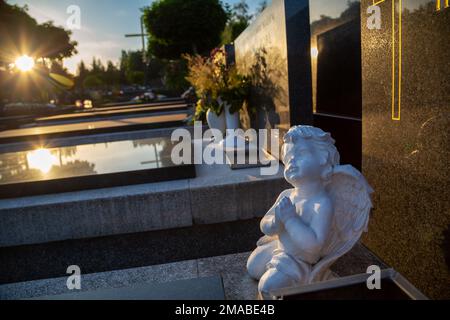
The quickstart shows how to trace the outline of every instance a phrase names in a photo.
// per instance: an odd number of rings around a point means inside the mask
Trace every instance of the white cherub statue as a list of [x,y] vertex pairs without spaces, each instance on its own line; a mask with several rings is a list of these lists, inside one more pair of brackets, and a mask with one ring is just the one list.
[[258,242],[257,247],[248,259],[247,269],[251,277],[259,281],[258,291],[263,298],[271,298],[270,292],[279,289],[303,285],[326,280],[333,277],[329,267],[340,257],[349,251],[367,229],[370,210],[372,206],[370,196],[373,191],[359,171],[352,166],[339,164],[339,154],[330,135],[318,128],[307,126],[295,126],[285,136],[281,155],[285,168],[284,177],[294,188],[283,191],[273,206],[266,214],[260,224],[264,236]]

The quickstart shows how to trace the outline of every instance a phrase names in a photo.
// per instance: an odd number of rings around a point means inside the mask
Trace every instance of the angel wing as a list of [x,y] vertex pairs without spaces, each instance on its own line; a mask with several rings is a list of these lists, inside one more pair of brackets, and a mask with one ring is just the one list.
[[324,272],[340,257],[349,251],[359,239],[364,231],[367,231],[370,211],[372,204],[370,196],[373,191],[362,174],[351,165],[343,165],[341,166],[336,166],[333,172],[332,181],[327,187],[329,193],[333,200],[334,207],[334,211],[332,227],[328,238],[322,251],[322,259],[314,266],[309,278],[309,282],[322,281],[322,278],[326,276]]

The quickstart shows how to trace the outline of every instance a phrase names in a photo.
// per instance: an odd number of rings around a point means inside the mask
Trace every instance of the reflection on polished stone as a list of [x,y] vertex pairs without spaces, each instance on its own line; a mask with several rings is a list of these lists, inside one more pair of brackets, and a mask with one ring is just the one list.
[[243,116],[243,124],[244,128],[280,129],[280,139],[293,125],[304,124],[311,124],[312,120],[311,79],[309,70],[311,69],[310,58],[309,1],[301,0],[274,0],[235,41],[235,48],[236,64],[240,71],[250,76],[253,85],[250,96],[251,104],[258,107],[256,115],[248,113]]
[[313,87],[313,94],[314,112],[325,113],[350,117],[361,118],[361,64],[360,21],[360,1],[337,0],[333,1],[325,0],[310,1],[311,41],[311,56]]
[[171,162],[172,143],[169,138],[148,138],[148,139],[121,141],[52,148],[47,149],[39,146],[35,150],[0,154],[0,184],[8,184],[28,181],[58,179],[71,177],[143,170],[176,166]]
[[311,55],[314,125],[332,134],[336,141],[336,145],[340,151],[342,163],[351,164],[357,168],[361,169],[361,116],[362,112],[361,63],[360,1],[334,0],[315,0],[310,2]]
[[40,148],[33,151],[27,153],[27,159],[28,165],[30,169],[36,169],[40,170],[43,174],[47,174],[53,166],[58,164],[57,158],[47,149]]
[[175,127],[183,125],[188,115],[186,111],[178,111],[174,113],[149,115],[137,115],[129,117],[96,119],[95,121],[90,121],[86,122],[78,120],[74,122],[64,123],[56,123],[53,125],[47,125],[0,131],[0,144],[7,143],[16,143],[20,141],[30,141],[54,138],[88,135],[104,133],[109,133],[129,131],[158,128],[166,128]]

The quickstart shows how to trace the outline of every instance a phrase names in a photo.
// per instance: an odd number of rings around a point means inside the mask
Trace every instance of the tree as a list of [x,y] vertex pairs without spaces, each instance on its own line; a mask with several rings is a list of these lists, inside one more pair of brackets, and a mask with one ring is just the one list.
[[106,84],[112,86],[121,84],[120,83],[120,71],[117,67],[112,61],[108,61],[105,73],[105,80]]
[[19,55],[26,54],[36,57],[45,58],[53,60],[59,60],[66,57],[69,57],[76,53],[76,42],[70,40],[71,32],[60,27],[54,26],[53,22],[47,22],[39,25],[36,20],[28,15],[26,6],[22,7],[7,4],[4,0],[0,0],[0,61],[9,62]]
[[241,0],[241,1],[237,3],[233,6],[232,13],[232,20],[241,21],[245,21],[247,22],[251,20],[253,16],[249,13],[249,9],[248,5],[245,0]]
[[146,67],[143,61],[142,51],[122,51],[122,54],[120,62],[120,71],[122,74],[122,80],[126,80],[124,81],[131,84],[143,84],[145,77],[145,69]]
[[143,60],[142,51],[138,50],[136,51],[122,51],[122,54],[120,63],[121,69],[125,71],[125,72],[130,71],[144,71],[145,66]]
[[148,74],[149,80],[153,80],[160,81],[165,69],[165,64],[163,60],[157,58],[153,58],[149,60],[148,69]]
[[266,9],[268,5],[267,0],[264,0],[260,2],[258,7],[257,12],[259,14],[261,13]]
[[94,74],[90,74],[85,78],[83,82],[83,86],[86,88],[96,88],[100,87],[104,85],[104,83],[100,76]]
[[0,61],[5,62],[3,63],[11,62],[11,58],[15,57],[18,53],[23,52],[27,49],[28,44],[23,41],[18,41],[18,39],[29,38],[29,35],[33,35],[37,28],[37,24],[36,20],[30,17],[26,12],[27,8],[14,5],[14,6],[7,4],[4,0],[0,0]]
[[[39,25],[36,20],[29,15],[27,6],[10,5],[4,0],[0,0],[0,79],[2,90],[0,90],[0,104],[3,99],[39,100],[48,101],[48,97],[59,91],[55,84],[55,78],[47,73],[52,71],[62,76],[67,75],[67,71],[62,66],[62,59],[71,56],[76,53],[76,42],[71,40],[71,32],[55,25],[50,21]],[[13,62],[17,57],[25,54],[37,58],[42,58],[36,68],[36,72],[26,75],[8,71],[8,65]]]
[[154,2],[151,6],[144,9],[144,19],[147,31],[150,35],[149,40],[149,49],[152,55],[164,59],[179,59],[182,54],[187,53],[207,53],[220,43],[221,39],[221,34],[227,22],[228,16],[219,0],[159,0]]
[[81,61],[78,65],[76,79],[76,84],[77,88],[81,89],[83,87],[83,83],[85,79],[89,73],[88,69],[87,69],[85,64],[84,61]]
[[249,25],[253,17],[249,12],[249,7],[245,0],[241,0],[241,1],[235,4],[231,9],[229,13],[230,17],[228,22],[222,35],[222,44],[232,43]]
[[60,27],[54,26],[53,22],[49,21],[37,26],[36,34],[34,44],[34,56],[46,58],[53,60],[55,59],[60,60],[71,56],[77,53],[76,48],[77,42],[69,40],[72,33],[70,30],[66,30]]
[[140,71],[130,71],[126,73],[126,78],[129,83],[133,84],[137,84],[141,85],[144,84],[145,75],[144,72]]
[[53,60],[55,61],[52,61],[49,71],[52,73],[57,74],[68,77],[70,77],[72,76],[67,69],[67,68],[64,67],[62,61],[58,60]]
[[105,72],[105,68],[102,63],[101,60],[94,57],[93,57],[91,65],[91,73],[97,75],[102,74]]

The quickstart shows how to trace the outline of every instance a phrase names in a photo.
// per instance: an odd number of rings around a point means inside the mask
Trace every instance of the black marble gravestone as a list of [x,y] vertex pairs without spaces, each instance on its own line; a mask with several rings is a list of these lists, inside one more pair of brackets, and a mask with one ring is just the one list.
[[16,143],[26,141],[40,141],[40,143],[56,138],[61,138],[93,135],[98,134],[137,131],[153,129],[178,127],[184,125],[188,116],[188,111],[181,110],[169,113],[146,114],[142,115],[110,117],[106,116],[102,118],[93,119],[87,122],[80,119],[68,123],[63,121],[47,124],[44,122],[42,126],[26,126],[23,128],[0,131],[0,144]]
[[310,2],[312,83],[313,93],[314,125],[332,134],[341,156],[341,163],[350,164],[360,169],[361,165],[361,119],[362,109],[361,86],[361,43],[360,20],[360,1],[337,0],[333,1],[325,0],[315,0]]
[[[450,90],[450,8],[445,0],[424,0],[408,1],[394,0],[378,1],[379,18],[375,13],[368,14],[367,9],[375,3],[371,0],[363,0],[361,4],[362,23],[363,119],[363,172],[374,189],[374,213],[364,242],[382,258],[399,271],[428,296],[435,298],[450,298],[449,231],[450,226],[449,193],[449,160]],[[368,18],[371,26],[374,19],[379,19],[381,29],[367,27]]]
[[251,104],[258,109],[255,118],[247,117],[243,123],[244,127],[280,129],[280,139],[292,125],[303,124],[312,124],[311,73],[309,15],[309,0],[274,0],[271,5],[235,40],[235,54],[237,67],[243,72],[251,76],[254,85],[251,95]]
[[331,133],[336,140],[343,162],[361,168],[361,43],[359,1],[349,2],[345,0],[331,1],[325,0],[306,1],[290,0],[275,0],[235,42],[236,62],[239,69],[252,76],[253,88],[250,104],[258,110],[255,119],[244,119],[244,127],[279,129],[280,139],[291,126],[301,124],[313,124]]
[[448,207],[449,171],[447,162],[449,158],[450,48],[450,6],[448,0],[366,0],[360,1],[330,0],[299,1],[275,0],[247,30],[236,41],[236,62],[239,68],[252,75],[255,87],[251,102],[256,105],[258,118],[248,126],[280,129],[280,137],[293,124],[311,123],[331,133],[336,140],[342,163],[349,163],[362,170],[375,190],[373,215],[369,232],[364,241],[368,246],[430,296],[450,298],[450,211]]

